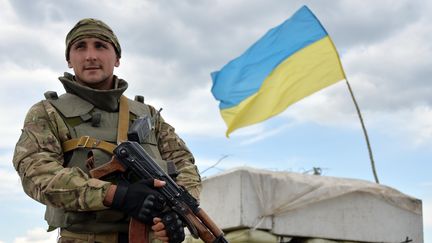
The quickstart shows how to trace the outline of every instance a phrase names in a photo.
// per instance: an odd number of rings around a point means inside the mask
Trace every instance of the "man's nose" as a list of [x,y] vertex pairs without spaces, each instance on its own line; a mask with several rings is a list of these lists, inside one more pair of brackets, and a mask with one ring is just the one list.
[[87,48],[86,56],[86,60],[88,61],[92,61],[96,60],[96,51],[95,49],[90,47],[91,48]]

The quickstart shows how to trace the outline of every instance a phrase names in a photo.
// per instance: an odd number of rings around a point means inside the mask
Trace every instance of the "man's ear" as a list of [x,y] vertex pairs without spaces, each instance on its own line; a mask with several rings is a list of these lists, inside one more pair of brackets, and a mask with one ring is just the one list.
[[73,67],[70,61],[69,60],[67,61],[68,65],[69,68],[73,68]]
[[120,58],[118,57],[116,57],[116,61],[114,65],[115,67],[119,67],[120,65]]

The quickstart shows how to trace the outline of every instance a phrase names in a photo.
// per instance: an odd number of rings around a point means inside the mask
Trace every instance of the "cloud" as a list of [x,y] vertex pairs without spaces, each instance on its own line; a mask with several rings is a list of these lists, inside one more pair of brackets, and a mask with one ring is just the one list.
[[57,242],[58,233],[57,231],[51,232],[47,232],[46,229],[40,228],[35,228],[25,232],[27,233],[23,236],[19,236],[12,242],[17,243],[48,243]]
[[278,134],[282,131],[294,125],[293,123],[290,123],[276,127],[272,129],[269,129],[265,126],[261,124],[257,124],[251,127],[247,127],[242,129],[237,132],[236,133],[233,137],[235,136],[241,139],[240,144],[242,146],[247,146],[258,142]]
[[[17,65],[31,69],[35,67],[43,67],[60,68],[65,65],[60,66],[60,60],[64,59],[63,51],[64,53],[64,34],[58,34],[64,32],[64,22],[55,21],[43,23],[38,19],[33,22],[27,23],[23,23],[24,16],[15,10],[8,1],[3,1],[1,5],[3,9],[0,12],[4,17],[1,21],[8,24],[0,24],[0,30],[2,34],[0,37],[0,62],[12,62]],[[33,4],[25,3],[29,5]]]
[[190,90],[177,89],[180,93],[185,92],[181,95],[176,94],[179,92],[172,92],[173,97],[169,99],[164,99],[164,100],[156,98],[150,99],[154,96],[150,96],[148,103],[153,105],[156,109],[163,108],[161,113],[166,122],[167,122],[175,127],[178,133],[192,135],[204,135],[210,137],[219,136],[223,136],[225,127],[225,125],[219,114],[219,110],[216,101],[209,95],[209,86],[201,88],[197,88]]
[[384,41],[367,46],[360,46],[352,48],[342,56],[342,60],[345,65],[348,77],[354,88],[363,107],[368,109],[382,111],[390,111],[408,107],[412,107],[421,104],[432,104],[432,99],[429,94],[431,90],[428,80],[432,73],[429,67],[432,63],[431,59],[429,58],[432,54],[432,44],[428,41],[431,37],[430,31],[432,29],[428,23],[421,21],[408,26]]
[[423,2],[419,0],[409,1],[399,1],[385,0],[377,2],[371,1],[354,0],[349,2],[340,0],[335,1],[330,4],[324,1],[319,1],[316,5],[311,1],[311,6],[321,20],[339,49],[343,51],[356,46],[366,46],[387,39],[408,25],[416,21],[423,16],[424,6]]
[[[91,16],[101,18],[111,25],[121,40],[124,52],[118,74],[131,83],[128,93],[132,96],[136,94],[144,95],[147,99],[167,108],[166,114],[174,124],[187,133],[204,135],[209,134],[209,127],[216,126],[218,132],[225,130],[210,91],[211,82],[209,74],[240,54],[270,28],[282,22],[305,2],[293,1],[288,5],[283,0],[264,4],[259,1],[203,1],[198,4],[188,1],[175,3],[163,1],[154,2],[144,1],[132,1],[120,6],[114,1],[102,5],[77,1],[73,3],[10,1],[3,0],[4,7],[2,13],[9,18],[2,18],[10,24],[0,26],[6,34],[0,37],[2,41],[0,63],[2,70],[8,70],[3,80],[8,80],[5,92],[19,98],[13,102],[27,102],[17,109],[16,105],[1,108],[17,117],[29,108],[28,97],[42,97],[42,93],[48,89],[63,90],[56,79],[63,71],[67,71],[63,55],[65,34],[79,18]],[[417,6],[415,1],[402,1],[390,4],[391,1],[373,2],[375,8],[364,8],[365,1],[337,1],[331,5],[320,2],[305,1],[329,29],[335,30],[333,38],[341,51],[344,65],[362,110],[367,114],[377,112],[387,114],[397,113],[399,109],[413,108],[419,105],[429,106],[431,89],[426,81],[431,74],[429,69],[431,52],[429,19],[419,16],[425,9]],[[315,94],[289,109],[286,114],[297,121],[316,121],[328,124],[356,124],[355,113],[344,84],[338,84],[336,88]],[[326,102],[317,110],[312,108],[321,102]],[[115,10],[124,17],[108,14]],[[10,136],[17,136],[9,133],[14,129],[3,129]],[[267,10],[272,10],[272,15],[261,14]],[[11,125],[12,117],[3,122]],[[91,6],[101,11],[90,11]],[[393,70],[404,70],[403,74]],[[23,90],[24,83],[29,86]],[[2,100],[4,104],[12,101]],[[72,14],[68,9],[75,9]]]
[[[432,52],[430,20],[421,17],[409,19],[407,23],[400,26],[397,31],[377,39],[367,44],[354,45],[342,54],[342,62],[346,70],[347,76],[363,115],[367,129],[377,129],[392,137],[397,137],[407,141],[414,146],[430,146],[432,141],[430,122],[430,115],[432,100],[430,94],[432,90],[428,80],[432,73],[430,69]],[[359,128],[359,122],[354,105],[345,84],[341,82],[329,87],[310,96],[291,106],[281,116],[292,122],[293,120],[300,123],[311,122],[323,125],[350,128]],[[391,7],[399,9],[403,5]]]
[[21,181],[18,175],[13,166],[12,159],[12,150],[0,150],[0,201],[9,203],[27,198],[27,197],[23,191],[21,184]]
[[0,149],[12,149],[19,137],[21,129],[23,125],[24,118],[30,106],[44,98],[43,93],[49,90],[60,90],[61,88],[60,82],[57,79],[58,75],[49,68],[29,68],[23,67],[12,62],[0,62],[0,69],[3,70],[0,80],[2,84],[2,89],[0,89],[0,105],[2,114],[2,119],[0,119],[0,134],[2,134],[2,138],[0,140]]
[[[222,145],[220,148],[214,148],[204,153],[199,149],[195,151],[194,155],[196,163],[201,172],[205,172],[202,176],[209,176],[233,168],[246,166],[251,167],[270,170],[281,170],[303,172],[308,168],[312,166],[310,162],[310,157],[298,154],[298,155],[288,152],[291,148],[286,148],[286,151],[277,155],[269,155],[273,149],[264,147],[256,141],[252,141],[251,144],[243,144],[243,138],[245,142],[254,137],[242,138],[236,137],[225,143],[218,143]],[[264,151],[261,153],[254,153],[255,150]],[[251,136],[249,134],[245,136]]]
[[[205,135],[213,134],[206,129],[195,129],[207,124],[213,124],[220,119],[204,108],[212,105],[206,96],[211,97],[209,90],[209,73],[238,55],[270,28],[282,21],[297,9],[292,7],[281,10],[273,5],[268,7],[279,10],[269,19],[257,13],[267,7],[253,1],[245,5],[244,11],[233,11],[240,2],[233,2],[224,7],[216,1],[193,5],[186,1],[162,8],[164,1],[146,7],[148,11],[147,19],[153,18],[154,25],[145,25],[130,41],[127,45],[137,49],[136,53],[123,63],[127,67],[125,74],[134,85],[134,89],[149,97],[158,97],[161,103],[168,107],[175,101],[177,112],[172,120],[181,123],[183,119],[180,114],[194,113],[194,109],[180,109],[193,103],[200,112],[199,119],[188,120],[191,128],[184,131]],[[431,49],[428,19],[419,16],[425,10],[411,1],[404,1],[389,5],[389,1],[374,3],[374,8],[364,8],[364,1],[354,1],[349,4],[339,0],[335,5],[331,5],[311,2],[311,8],[318,10],[317,16],[325,21],[325,25],[337,30],[333,39],[337,41],[342,39],[340,46],[343,63],[365,119],[371,127],[382,127],[379,121],[394,119],[390,124],[384,124],[393,128],[404,120],[403,114],[406,109],[416,110],[423,105],[429,108],[431,88],[428,83]],[[326,125],[358,128],[358,118],[345,84],[340,83],[311,96],[289,108],[283,115],[297,122],[315,122]],[[229,26],[212,18],[203,17],[223,14],[224,20],[233,20]],[[413,130],[423,130],[425,124],[417,128],[411,127],[403,133],[408,134]],[[211,131],[225,131],[224,126],[219,122],[218,128]],[[138,29],[138,22],[130,23],[131,29]],[[187,97],[200,92],[200,99]],[[161,16],[168,13],[170,20],[164,20]],[[430,138],[426,134],[420,142],[425,142]],[[172,90],[182,90],[174,95]],[[166,114],[173,114],[171,108]],[[336,13],[345,13],[342,17]],[[412,139],[419,133],[414,133]],[[340,21],[341,17],[347,21]],[[255,20],[249,17],[254,16]]]
[[0,169],[0,201],[8,201],[8,202],[16,200],[20,200],[26,197],[22,189],[20,180],[18,175],[15,171],[9,170]]
[[408,141],[404,144],[411,145],[412,147],[425,146],[429,147],[432,146],[432,108],[428,106],[418,106],[411,109],[405,109],[389,114],[371,114],[372,121],[379,130],[391,137],[399,139],[402,141]]

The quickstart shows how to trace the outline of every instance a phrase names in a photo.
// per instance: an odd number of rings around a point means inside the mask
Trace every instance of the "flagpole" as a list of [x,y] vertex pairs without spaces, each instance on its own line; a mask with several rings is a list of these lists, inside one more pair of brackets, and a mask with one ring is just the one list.
[[357,111],[361,124],[365,138],[369,154],[370,162],[371,160],[371,165],[373,173],[375,180],[375,182],[379,184],[379,180],[377,174],[374,160],[370,143],[366,128],[360,111],[358,104],[355,98],[351,87],[349,83],[347,77],[345,80],[349,90],[351,96]]

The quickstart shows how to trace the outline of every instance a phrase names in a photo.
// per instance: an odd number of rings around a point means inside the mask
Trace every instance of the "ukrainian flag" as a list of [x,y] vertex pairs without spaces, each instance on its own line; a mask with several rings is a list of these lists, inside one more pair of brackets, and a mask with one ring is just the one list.
[[344,72],[334,45],[326,31],[319,21],[307,7],[303,6],[290,18],[278,26],[268,31],[265,35],[249,48],[242,55],[226,64],[221,70],[211,74],[213,82],[212,92],[215,98],[220,101],[220,112],[228,128],[226,132],[227,136],[236,129],[257,123],[276,115],[285,110],[288,106],[313,93],[345,78]]

